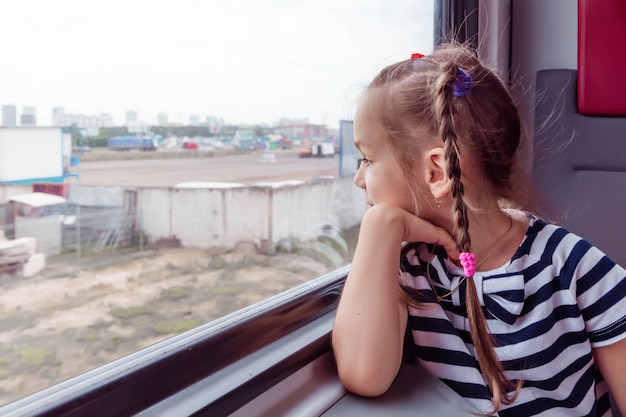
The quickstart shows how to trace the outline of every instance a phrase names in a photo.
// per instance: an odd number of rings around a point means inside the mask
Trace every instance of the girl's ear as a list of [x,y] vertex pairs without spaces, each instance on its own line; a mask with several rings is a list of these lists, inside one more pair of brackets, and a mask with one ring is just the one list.
[[424,168],[425,182],[429,188],[434,198],[438,200],[442,200],[451,192],[451,181],[447,173],[448,171],[448,164],[445,158],[445,155],[443,147],[437,146],[426,151],[424,155]]

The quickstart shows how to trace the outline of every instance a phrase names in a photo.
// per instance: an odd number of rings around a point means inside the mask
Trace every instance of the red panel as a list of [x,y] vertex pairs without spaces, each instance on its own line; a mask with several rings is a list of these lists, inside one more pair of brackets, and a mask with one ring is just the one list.
[[581,114],[611,116],[626,116],[626,0],[578,0],[578,109]]
[[33,183],[33,192],[39,192],[51,194],[67,198],[69,193],[69,184],[65,183]]

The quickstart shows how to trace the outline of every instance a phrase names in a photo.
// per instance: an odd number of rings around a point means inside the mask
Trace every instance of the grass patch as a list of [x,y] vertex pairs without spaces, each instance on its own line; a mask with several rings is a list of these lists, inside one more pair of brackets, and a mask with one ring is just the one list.
[[100,336],[99,337],[99,332],[93,329],[86,329],[80,333],[78,337],[79,342],[80,341],[87,342],[91,342],[91,343],[96,341],[99,340]]
[[193,293],[194,289],[189,286],[175,286],[162,290],[161,297],[167,300],[175,301],[189,296]]
[[232,295],[237,294],[241,292],[241,287],[237,285],[230,285],[232,286],[228,286],[216,288],[211,289],[210,295],[214,296],[221,295]]
[[196,318],[191,319],[185,319],[169,321],[162,321],[156,324],[155,329],[157,333],[168,334],[181,333],[188,330],[195,328],[202,324],[202,320]]
[[10,373],[5,367],[6,364],[10,362],[9,361],[7,358],[1,357],[0,358],[0,379],[1,379],[9,375]]
[[38,348],[27,348],[20,351],[19,353],[21,360],[23,363],[37,367],[39,367],[45,364],[47,359],[53,355],[53,352],[43,348]]
[[149,311],[143,307],[132,307],[128,308],[116,308],[110,311],[110,314],[116,318],[127,319],[141,315],[149,314]]
[[221,270],[225,268],[227,264],[226,260],[220,256],[213,256],[210,261],[208,265],[209,268],[212,269]]

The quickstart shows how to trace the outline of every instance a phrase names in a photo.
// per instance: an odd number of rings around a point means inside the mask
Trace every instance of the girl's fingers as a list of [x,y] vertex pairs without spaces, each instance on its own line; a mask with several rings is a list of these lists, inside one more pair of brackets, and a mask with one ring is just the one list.
[[409,241],[415,241],[438,245],[444,248],[451,259],[458,259],[459,253],[455,242],[451,235],[446,230],[420,218],[411,215],[410,228],[408,235]]
[[459,258],[459,252],[457,248],[456,244],[450,235],[443,229],[439,229],[439,240],[434,244],[441,246],[445,249],[447,253],[450,258],[455,260]]

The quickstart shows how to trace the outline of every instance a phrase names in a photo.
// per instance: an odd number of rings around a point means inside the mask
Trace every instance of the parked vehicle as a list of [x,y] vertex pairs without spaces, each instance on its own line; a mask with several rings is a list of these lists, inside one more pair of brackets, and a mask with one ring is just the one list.
[[299,151],[299,157],[333,157],[335,153],[335,149],[333,143],[320,143],[318,144],[314,144],[309,147],[311,148],[304,148]]
[[187,142],[183,142],[182,147],[183,149],[196,150],[198,149],[198,145],[196,142],[186,141]]
[[304,148],[299,150],[298,155],[301,158],[305,158],[311,157],[311,149],[309,148]]
[[157,150],[153,139],[148,137],[126,136],[118,136],[107,139],[107,146],[109,150],[123,151],[138,150],[142,150],[146,151],[153,150]]
[[75,153],[80,153],[89,152],[92,150],[90,146],[73,146],[72,148],[72,152]]

